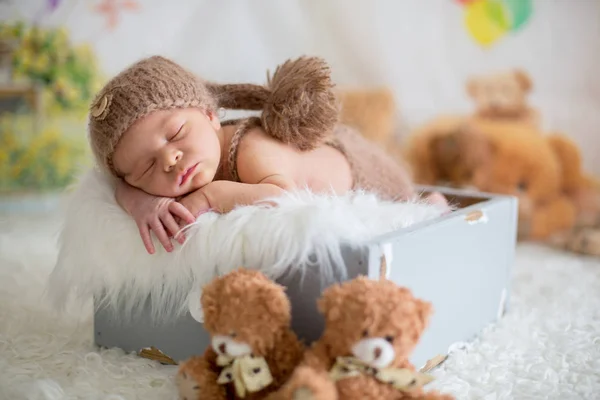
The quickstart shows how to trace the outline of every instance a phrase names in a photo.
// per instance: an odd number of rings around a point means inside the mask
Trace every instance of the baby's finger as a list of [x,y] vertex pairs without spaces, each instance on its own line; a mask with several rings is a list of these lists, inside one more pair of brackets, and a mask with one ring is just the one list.
[[184,206],[180,203],[176,202],[173,202],[169,204],[169,210],[172,214],[177,216],[180,217],[182,221],[184,221],[188,224],[195,222],[195,219],[192,213]]
[[160,242],[163,246],[167,252],[171,252],[173,250],[173,246],[160,220],[158,218],[151,223],[151,228],[154,232]]
[[143,242],[146,249],[149,254],[154,254],[155,250],[151,237],[148,225],[144,223],[138,225],[139,232]]
[[176,234],[179,232],[180,228],[174,217],[169,213],[168,213],[161,218],[163,224],[172,236],[181,244],[183,244],[185,240],[185,237],[183,233]]

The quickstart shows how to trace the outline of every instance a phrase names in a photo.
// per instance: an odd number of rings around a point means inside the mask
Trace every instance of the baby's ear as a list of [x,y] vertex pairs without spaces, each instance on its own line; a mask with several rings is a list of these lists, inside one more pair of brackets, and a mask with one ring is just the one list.
[[213,110],[208,110],[204,111],[211,124],[214,130],[217,131],[221,128],[221,122],[219,117],[217,113]]
[[524,71],[520,69],[516,69],[512,72],[515,78],[524,92],[528,92],[531,91],[533,85],[530,76]]

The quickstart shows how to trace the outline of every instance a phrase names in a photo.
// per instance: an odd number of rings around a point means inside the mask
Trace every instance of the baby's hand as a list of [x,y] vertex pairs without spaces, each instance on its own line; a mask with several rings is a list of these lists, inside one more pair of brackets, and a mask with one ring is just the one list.
[[[174,249],[169,237],[174,237],[181,228],[175,218],[187,224],[194,222],[194,217],[185,207],[171,198],[152,196],[123,182],[119,182],[117,187],[116,194],[117,201],[134,219],[137,225],[144,244],[148,253],[153,254],[155,250],[150,234],[150,230],[152,230],[163,246],[169,252]],[[179,234],[178,240],[181,244],[186,240],[183,234]]]
[[[175,236],[180,229],[184,225],[194,222],[194,217],[183,205],[170,198],[151,196],[137,203],[130,212],[135,220],[148,253],[154,254],[155,250],[150,234],[151,229],[167,252],[171,252],[173,248],[170,238]],[[185,237],[181,232],[176,238],[181,245],[185,241]],[[180,222],[178,223],[175,218]]]

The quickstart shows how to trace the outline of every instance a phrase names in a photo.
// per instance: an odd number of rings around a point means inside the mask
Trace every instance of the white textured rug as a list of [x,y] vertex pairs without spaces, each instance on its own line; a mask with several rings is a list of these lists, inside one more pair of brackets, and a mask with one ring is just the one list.
[[[454,394],[460,399],[586,399],[599,398],[600,388],[600,262],[532,245],[521,245],[518,250],[513,282],[513,295],[509,312],[501,322],[485,332],[480,340],[464,349],[456,349],[443,367],[434,372],[438,379],[432,386]],[[92,344],[91,309],[58,318],[52,315],[49,307],[39,301],[45,281],[56,259],[56,251],[53,240],[57,218],[22,218],[0,216],[0,400],[41,399],[73,399],[106,400],[129,399],[176,399],[172,379],[175,367],[166,367],[116,350],[100,351]]]

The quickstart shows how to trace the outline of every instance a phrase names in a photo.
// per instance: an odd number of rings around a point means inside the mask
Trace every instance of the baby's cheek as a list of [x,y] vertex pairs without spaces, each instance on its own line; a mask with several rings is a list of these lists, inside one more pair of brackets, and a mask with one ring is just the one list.
[[192,182],[192,190],[196,190],[200,188],[213,181],[214,177],[214,173],[205,169],[201,169],[195,177],[195,178]]

